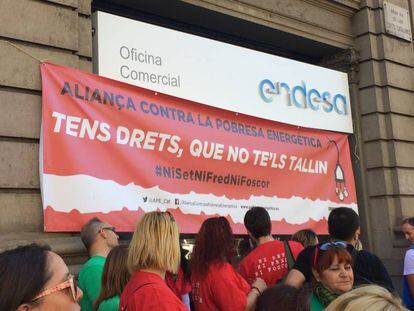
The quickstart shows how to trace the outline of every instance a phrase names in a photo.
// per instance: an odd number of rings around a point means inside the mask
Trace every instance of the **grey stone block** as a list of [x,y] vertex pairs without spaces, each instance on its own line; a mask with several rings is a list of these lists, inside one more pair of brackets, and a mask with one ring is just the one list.
[[414,195],[414,169],[399,168],[397,171],[398,176],[399,194],[406,195]]
[[[68,49],[74,51],[78,51],[78,15],[76,11],[71,8],[53,4],[49,2],[18,0],[2,0],[0,4],[0,10],[1,14],[0,23],[0,36],[8,38],[37,43],[49,46]],[[16,14],[18,11],[18,21],[16,21]]]
[[391,114],[390,117],[391,117],[392,129],[393,139],[403,140],[408,141],[410,141],[414,143],[414,117],[399,115],[395,114]]
[[379,168],[377,169],[372,169],[367,171],[367,175],[368,195],[371,197],[390,195],[395,195],[399,194],[397,173],[396,169]]
[[41,115],[41,96],[37,95],[31,94],[8,90],[4,90],[0,89],[0,108],[2,112],[0,115],[0,136],[31,138],[39,138],[40,133]]
[[386,115],[377,113],[378,114],[374,114],[366,115],[361,117],[361,127],[362,137],[364,142],[371,141],[381,139],[390,139],[391,132],[388,130],[391,129],[389,122],[389,118]]
[[92,61],[87,60],[82,58],[80,58],[79,61],[79,69],[85,71],[92,73],[93,71],[93,66]]
[[409,115],[414,116],[414,92],[399,89],[391,87],[385,87],[384,90],[387,96],[387,100],[389,109],[388,110],[392,112]]
[[[3,42],[0,42],[0,85],[4,86],[8,86],[34,90],[41,90],[40,63],[39,61],[23,53],[7,43]],[[72,54],[71,52],[59,50],[52,48],[42,47],[30,44],[13,43],[30,54],[41,60],[46,60],[51,62],[76,68],[79,66],[78,56]]]
[[377,112],[383,113],[388,111],[384,106],[383,92],[383,88],[375,86],[370,87],[359,90],[359,95],[360,111],[361,115],[369,114]]
[[79,51],[75,54],[88,57],[92,57],[92,29],[91,18],[89,17],[85,17],[79,16]]
[[409,167],[414,168],[414,142],[393,141],[395,152],[396,165],[400,167]]
[[0,158],[0,188],[14,188],[37,189],[39,188],[39,144],[37,143],[6,141],[0,141],[0,151],[1,149]]
[[407,90],[414,91],[414,71],[412,67],[398,64],[391,62],[386,61],[384,65],[385,65],[386,75],[386,85],[387,85]]
[[72,8],[78,8],[78,0],[42,0],[49,2],[59,4],[66,6],[68,6]]
[[365,161],[367,168],[395,167],[396,166],[394,146],[391,141],[386,141],[378,140],[376,141],[372,141],[365,143],[363,147],[364,149],[364,153]]
[[91,14],[91,0],[78,0],[78,12],[84,15],[90,16]]
[[14,232],[18,233],[28,231],[43,231],[43,209],[42,209],[40,193],[22,193],[20,192],[16,193],[0,192],[0,233],[10,233]]

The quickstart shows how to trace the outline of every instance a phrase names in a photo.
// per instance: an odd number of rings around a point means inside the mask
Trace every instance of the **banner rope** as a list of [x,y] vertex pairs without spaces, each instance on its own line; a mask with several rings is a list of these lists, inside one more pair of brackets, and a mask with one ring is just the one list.
[[34,59],[41,63],[44,63],[47,59],[42,60],[38,58],[30,53],[21,48],[15,44],[9,41],[5,40],[0,40],[1,43],[5,43],[8,44],[21,52]]

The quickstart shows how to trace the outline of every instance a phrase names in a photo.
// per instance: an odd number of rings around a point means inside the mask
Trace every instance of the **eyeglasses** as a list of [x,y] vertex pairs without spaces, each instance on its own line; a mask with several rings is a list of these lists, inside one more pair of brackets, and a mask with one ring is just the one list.
[[41,298],[49,295],[63,290],[67,288],[71,289],[72,296],[74,301],[76,302],[77,301],[78,293],[78,288],[76,280],[75,280],[73,275],[69,274],[67,280],[61,283],[54,287],[43,291],[32,300],[32,302],[33,302]]
[[341,241],[337,241],[335,242],[327,242],[321,245],[316,247],[314,253],[313,263],[313,267],[317,266],[316,265],[316,262],[319,250],[324,251],[328,250],[328,249],[333,247],[346,249],[347,247],[347,243]]
[[104,227],[100,229],[103,230],[109,230],[116,234],[116,228],[114,227]]

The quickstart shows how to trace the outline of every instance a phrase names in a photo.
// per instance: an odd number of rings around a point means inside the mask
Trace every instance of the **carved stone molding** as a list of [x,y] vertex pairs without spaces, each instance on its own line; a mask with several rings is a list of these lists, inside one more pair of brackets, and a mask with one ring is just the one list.
[[321,66],[332,69],[342,71],[348,73],[349,79],[349,83],[358,83],[359,60],[360,60],[359,52],[354,48],[349,48],[339,53],[325,57],[322,60],[319,64]]

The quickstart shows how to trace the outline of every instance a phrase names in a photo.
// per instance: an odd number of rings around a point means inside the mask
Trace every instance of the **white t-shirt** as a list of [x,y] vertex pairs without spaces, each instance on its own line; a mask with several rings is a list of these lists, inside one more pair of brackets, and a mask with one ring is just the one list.
[[404,262],[404,270],[403,274],[406,275],[410,275],[414,274],[414,249],[408,249],[405,255]]

